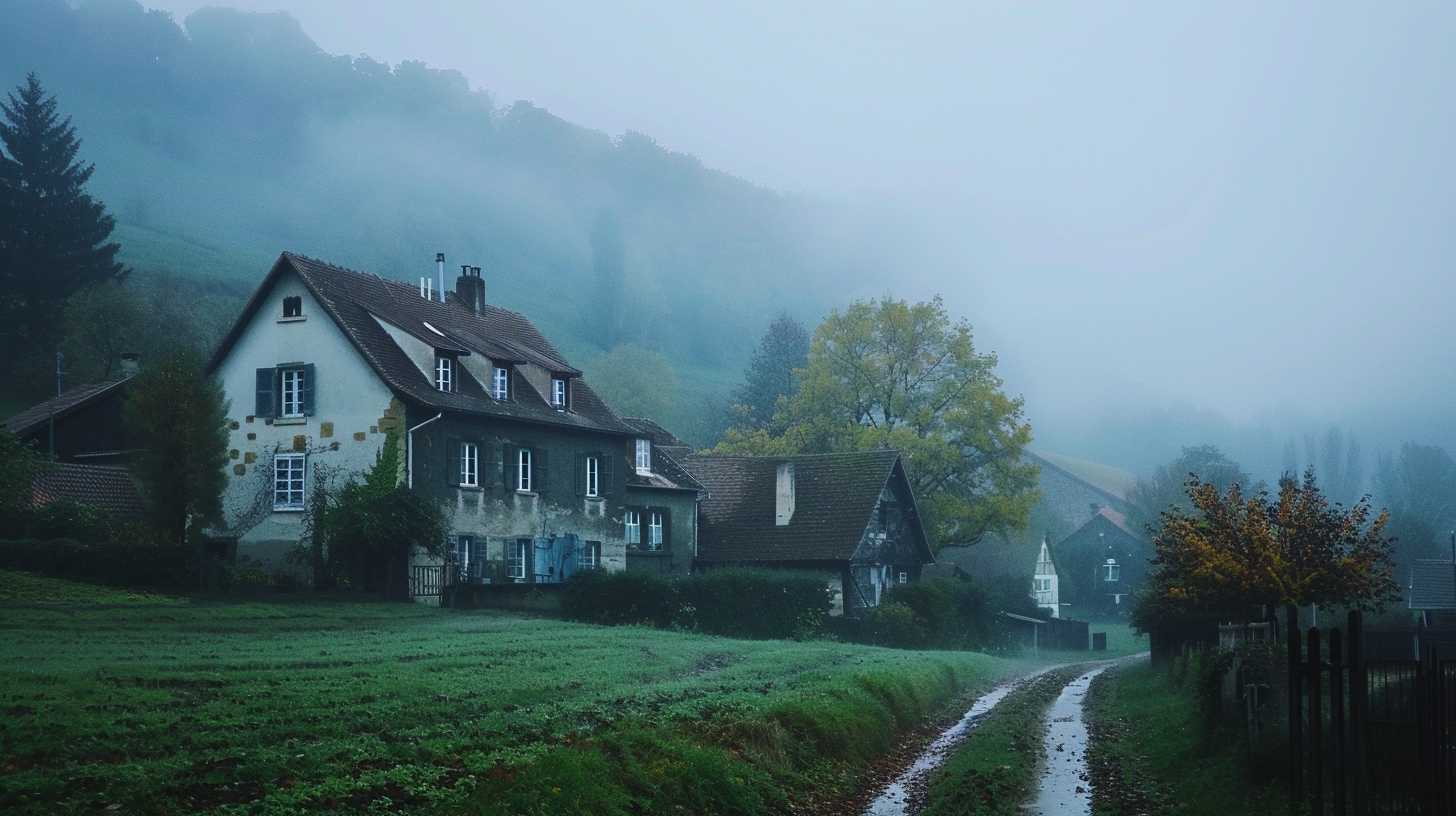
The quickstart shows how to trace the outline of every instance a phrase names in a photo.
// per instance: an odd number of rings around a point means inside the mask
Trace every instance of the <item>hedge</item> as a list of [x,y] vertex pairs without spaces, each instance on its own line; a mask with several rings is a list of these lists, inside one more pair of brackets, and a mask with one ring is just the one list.
[[679,579],[678,589],[682,602],[682,622],[701,632],[734,637],[766,639],[785,639],[817,633],[829,612],[831,603],[826,582],[820,577],[798,573],[742,569],[722,569]]
[[587,571],[572,576],[562,593],[562,614],[569,619],[601,624],[646,624],[662,627],[675,626],[723,636],[766,639],[787,638],[817,633],[831,608],[827,586],[822,579],[802,574],[759,570],[726,569],[671,580],[651,573]]
[[191,546],[142,544],[121,542],[85,543],[73,539],[60,538],[47,540],[35,539],[0,540],[0,567],[106,584],[169,589],[190,588],[195,585],[195,552]]

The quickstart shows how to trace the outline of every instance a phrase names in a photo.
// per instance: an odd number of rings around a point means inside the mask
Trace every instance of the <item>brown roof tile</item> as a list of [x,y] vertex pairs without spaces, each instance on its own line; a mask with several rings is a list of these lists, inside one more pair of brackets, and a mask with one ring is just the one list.
[[[800,562],[849,560],[859,545],[881,491],[899,465],[900,455],[895,449],[848,453],[778,457],[691,456],[681,463],[708,491],[700,506],[699,559],[708,562]],[[788,525],[775,525],[776,469],[781,462],[795,463],[795,511]]]
[[139,518],[144,509],[140,495],[128,469],[123,467],[62,463],[49,463],[34,478],[32,485],[32,500],[37,507],[61,500],[69,500],[89,505],[123,518]]
[[[637,431],[622,421],[600,398],[524,315],[489,304],[479,315],[452,296],[446,303],[421,298],[415,288],[405,283],[349,269],[285,251],[212,358],[212,367],[218,365],[241,333],[250,315],[259,307],[272,278],[289,269],[297,274],[378,374],[396,393],[432,408],[536,423],[632,435]],[[491,359],[513,363],[531,362],[558,374],[573,378],[571,411],[558,411],[518,378],[510,400],[493,400],[478,386],[453,393],[440,392],[379,325],[377,317],[438,348],[481,354]],[[436,335],[423,325],[427,322],[444,335]]]

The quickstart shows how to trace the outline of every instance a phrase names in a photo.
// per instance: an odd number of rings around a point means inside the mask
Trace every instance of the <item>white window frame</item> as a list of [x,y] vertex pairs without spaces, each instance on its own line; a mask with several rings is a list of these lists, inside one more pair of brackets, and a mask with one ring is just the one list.
[[454,360],[446,355],[436,355],[435,384],[437,390],[444,392],[454,392]]
[[508,398],[509,394],[509,372],[507,368],[503,367],[494,367],[492,374],[492,396],[498,400],[504,400]]
[[580,569],[598,569],[601,565],[601,542],[597,541],[584,541],[582,547],[578,561],[578,565]]
[[526,563],[530,553],[531,541],[524,539],[511,539],[509,545],[511,549],[507,559],[508,575],[513,581],[524,582],[527,576],[527,568]]
[[624,529],[624,538],[629,546],[641,546],[642,541],[641,530],[641,517],[637,510],[626,510],[623,517]]
[[305,408],[304,395],[306,387],[306,371],[303,367],[285,367],[280,370],[280,418],[299,418],[305,416]]
[[552,403],[553,407],[564,410],[567,406],[567,380],[563,378],[552,378]]
[[479,487],[479,453],[477,443],[463,442],[460,448],[460,487]]
[[898,571],[898,584],[908,584],[908,571]]
[[[275,455],[273,465],[273,510],[278,511],[302,511],[306,509],[306,478],[307,472],[306,453],[283,453]],[[280,465],[287,463],[286,471],[280,471]]]
[[1120,581],[1120,565],[1115,562],[1103,564],[1104,572],[1104,582],[1112,583]]
[[589,498],[600,498],[600,459],[595,456],[587,456],[585,460],[585,495]]
[[662,511],[648,511],[648,539],[646,547],[650,551],[658,551],[663,548],[664,518]]
[[517,452],[515,467],[515,488],[518,492],[527,493],[531,492],[533,487],[533,460],[531,448],[519,448]]
[[635,468],[637,473],[645,475],[651,473],[651,444],[650,440],[640,438],[635,440]]

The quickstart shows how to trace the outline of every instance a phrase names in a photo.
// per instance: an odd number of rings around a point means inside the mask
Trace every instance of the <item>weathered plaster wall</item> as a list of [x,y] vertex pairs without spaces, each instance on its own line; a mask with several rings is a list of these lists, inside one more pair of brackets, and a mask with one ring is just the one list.
[[630,487],[626,491],[626,506],[666,508],[671,517],[669,527],[670,539],[662,551],[656,552],[629,550],[627,556],[628,569],[674,575],[687,575],[691,570],[697,547],[696,536],[696,522],[697,498],[694,492]]
[[[332,483],[371,466],[391,424],[402,420],[403,406],[392,402],[392,395],[297,277],[290,274],[280,277],[217,371],[229,404],[230,429],[228,483],[223,495],[224,523],[220,533],[239,537],[238,555],[281,565],[284,555],[301,541],[304,514],[297,511],[273,511],[272,461],[275,453],[306,452],[306,491],[311,495],[317,475]],[[315,365],[315,414],[299,419],[269,419],[255,416],[256,369],[294,362]],[[302,297],[303,320],[280,320],[284,296]]]
[[[505,561],[507,543],[520,538],[574,534],[584,541],[601,541],[601,566],[610,571],[627,569],[627,551],[622,516],[626,493],[622,478],[621,439],[616,436],[480,418],[447,416],[414,434],[414,483],[416,490],[443,501],[451,535],[469,534],[486,543],[488,561]],[[531,447],[536,453],[536,481],[531,492],[521,494],[508,485],[504,459],[510,447]],[[458,443],[473,442],[479,447],[479,487],[459,486]],[[599,455],[603,464],[600,499],[584,496],[585,478],[580,456]],[[422,414],[412,423],[430,418]]]

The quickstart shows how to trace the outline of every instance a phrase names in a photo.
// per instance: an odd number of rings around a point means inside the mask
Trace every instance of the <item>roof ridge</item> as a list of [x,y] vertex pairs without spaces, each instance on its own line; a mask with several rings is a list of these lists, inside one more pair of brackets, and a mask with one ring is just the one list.
[[[761,460],[863,456],[870,456],[888,454],[903,455],[903,452],[895,448],[879,448],[865,451],[853,451],[775,455],[733,454],[695,453],[689,458],[706,459]],[[621,417],[625,419],[633,419],[628,417]]]

